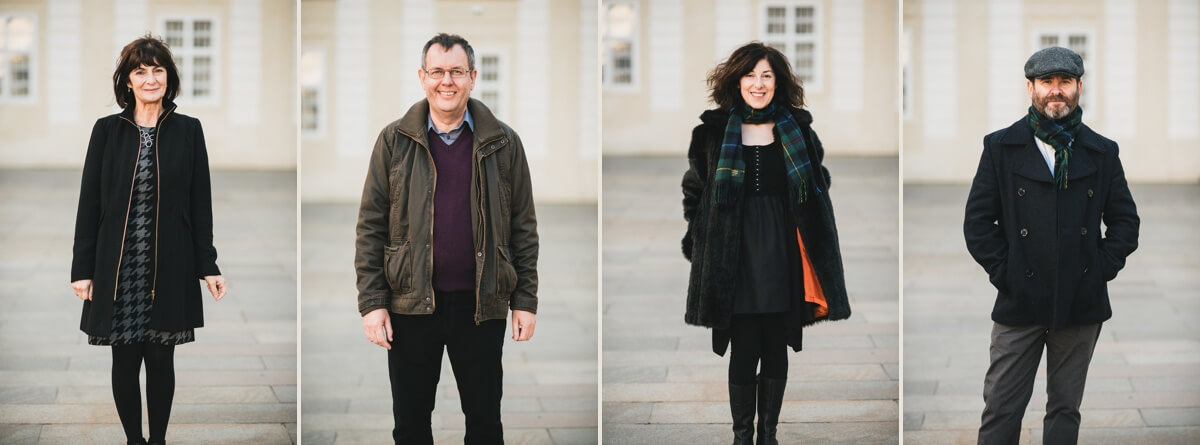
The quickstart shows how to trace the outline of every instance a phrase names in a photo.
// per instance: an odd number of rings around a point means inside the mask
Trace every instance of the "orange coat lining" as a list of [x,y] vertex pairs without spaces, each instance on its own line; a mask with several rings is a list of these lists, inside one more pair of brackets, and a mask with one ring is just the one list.
[[796,232],[802,260],[804,279],[805,301],[816,304],[813,315],[817,318],[828,316],[828,304],[811,262],[810,258],[807,252],[798,228]]

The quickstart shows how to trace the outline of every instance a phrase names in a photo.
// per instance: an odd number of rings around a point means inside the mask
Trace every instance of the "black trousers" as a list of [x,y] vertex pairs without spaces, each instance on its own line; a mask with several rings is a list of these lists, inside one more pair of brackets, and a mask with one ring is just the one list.
[[1047,404],[1043,424],[1043,442],[1047,444],[1073,444],[1077,442],[1081,416],[1079,409],[1083,396],[1087,373],[1101,329],[1101,324],[1074,326],[1051,331],[1042,326],[1009,326],[995,323],[992,333],[990,351],[991,363],[985,378],[984,394],[985,408],[982,415],[978,444],[1018,444],[1023,415],[1033,392],[1034,383],[1043,349],[1046,349],[1047,375]]
[[388,356],[395,426],[392,434],[396,444],[433,444],[431,417],[441,370],[443,349],[448,353],[458,389],[462,410],[466,420],[465,444],[503,444],[503,431],[501,418],[502,376],[502,349],[506,328],[506,319],[489,320],[476,325],[474,321],[475,292],[436,292],[437,307],[433,315],[408,315],[390,314],[394,337]]

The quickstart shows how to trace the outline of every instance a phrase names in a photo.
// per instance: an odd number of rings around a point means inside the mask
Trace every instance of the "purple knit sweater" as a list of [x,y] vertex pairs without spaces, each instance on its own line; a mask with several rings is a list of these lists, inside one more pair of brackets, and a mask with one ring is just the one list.
[[447,145],[431,128],[428,133],[431,154],[436,168],[436,186],[434,196],[433,260],[433,287],[439,291],[475,290],[475,257],[472,228],[470,191],[472,167],[472,149],[473,135],[468,125],[464,127],[463,131],[452,144]]

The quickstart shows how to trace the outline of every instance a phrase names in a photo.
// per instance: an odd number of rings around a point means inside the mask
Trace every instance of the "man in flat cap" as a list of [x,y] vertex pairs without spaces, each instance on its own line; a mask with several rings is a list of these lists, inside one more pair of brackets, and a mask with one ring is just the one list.
[[[1137,246],[1139,219],[1118,155],[1118,144],[1098,134],[1082,122],[1082,109],[1078,107],[1084,71],[1082,57],[1067,48],[1051,47],[1035,52],[1024,65],[1031,105],[1026,115],[1009,127],[986,136],[979,166],[971,187],[965,209],[964,233],[969,253],[985,269],[998,292],[992,313],[990,364],[984,383],[985,407],[979,432],[979,444],[1018,444],[1022,418],[1033,391],[1034,380],[1044,347],[1047,365],[1047,399],[1043,441],[1048,444],[1077,443],[1086,375],[1103,322],[1112,316],[1107,287]],[[1101,236],[1101,221],[1107,228]]]

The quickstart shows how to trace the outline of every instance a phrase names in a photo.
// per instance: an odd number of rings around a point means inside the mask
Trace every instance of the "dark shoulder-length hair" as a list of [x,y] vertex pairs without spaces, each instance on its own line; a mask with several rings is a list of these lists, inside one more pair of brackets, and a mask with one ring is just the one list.
[[739,85],[740,79],[748,73],[752,72],[759,60],[766,59],[775,75],[775,90],[773,103],[799,108],[804,106],[804,94],[802,85],[793,72],[790,63],[780,51],[757,41],[753,41],[735,50],[728,59],[720,63],[708,74],[707,83],[710,90],[710,98],[720,109],[727,110],[744,104]]
[[116,102],[122,109],[134,103],[134,95],[128,86],[130,74],[137,68],[143,65],[150,66],[159,66],[165,68],[167,73],[167,83],[163,98],[164,101],[172,101],[178,96],[180,85],[178,70],[168,46],[159,38],[147,34],[126,45],[121,51],[113,77],[113,85]]

